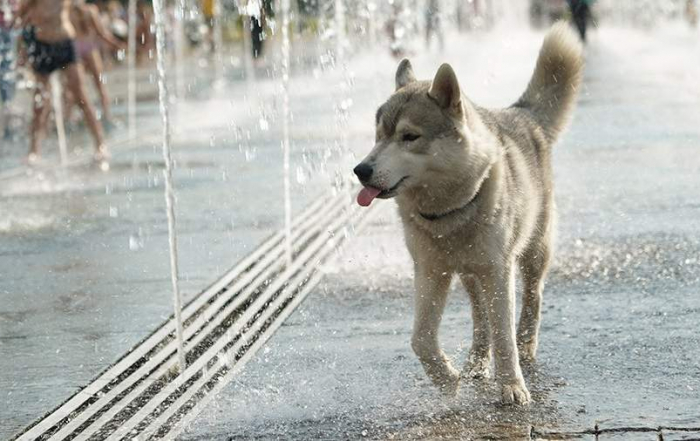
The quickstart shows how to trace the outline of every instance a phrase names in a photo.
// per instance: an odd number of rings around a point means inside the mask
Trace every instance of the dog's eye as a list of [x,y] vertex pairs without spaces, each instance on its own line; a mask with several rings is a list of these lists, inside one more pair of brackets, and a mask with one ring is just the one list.
[[420,135],[409,133],[403,134],[402,141],[407,142],[411,142],[416,140],[421,137],[420,136]]

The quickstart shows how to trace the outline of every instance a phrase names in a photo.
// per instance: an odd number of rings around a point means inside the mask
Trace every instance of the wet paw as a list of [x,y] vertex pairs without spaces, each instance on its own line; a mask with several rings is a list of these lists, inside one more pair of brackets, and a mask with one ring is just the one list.
[[465,364],[463,372],[463,377],[469,380],[487,380],[490,376],[490,357],[482,357],[470,356]]
[[437,386],[443,396],[447,397],[452,397],[456,396],[459,389],[460,383],[460,377],[459,373],[455,369],[450,366],[449,365],[445,371],[435,378],[433,378],[433,383]]
[[505,405],[525,405],[531,402],[530,394],[523,382],[520,382],[501,385],[501,403]]
[[519,359],[522,363],[533,364],[536,360],[537,342],[528,342],[526,343],[519,343],[518,346]]

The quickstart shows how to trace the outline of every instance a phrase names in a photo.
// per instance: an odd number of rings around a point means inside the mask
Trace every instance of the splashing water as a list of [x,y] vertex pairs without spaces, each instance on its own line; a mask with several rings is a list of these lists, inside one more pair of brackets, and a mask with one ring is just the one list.
[[136,124],[135,120],[136,110],[136,79],[135,75],[136,61],[136,12],[137,0],[129,0],[128,9],[128,21],[129,25],[127,62],[128,66],[128,96],[127,100],[128,114],[128,128],[129,138],[134,138],[136,134]]
[[165,50],[165,21],[163,0],[154,0],[153,5],[156,29],[157,74],[158,80],[160,110],[163,124],[163,153],[165,164],[164,176],[165,180],[165,196],[167,209],[169,244],[171,271],[171,279],[173,291],[174,312],[176,325],[176,333],[180,373],[184,372],[186,365],[184,346],[182,314],[182,301],[178,281],[179,276],[178,265],[177,239],[175,228],[175,202],[172,173],[173,165],[170,146],[171,134],[169,110],[169,93],[166,79],[165,64],[166,55]]
[[283,98],[283,142],[282,140],[283,154],[284,192],[285,226],[285,255],[287,268],[291,268],[292,258],[291,229],[291,207],[290,184],[290,143],[289,128],[290,116],[289,93],[290,55],[289,22],[290,0],[281,0],[282,14],[282,76]]

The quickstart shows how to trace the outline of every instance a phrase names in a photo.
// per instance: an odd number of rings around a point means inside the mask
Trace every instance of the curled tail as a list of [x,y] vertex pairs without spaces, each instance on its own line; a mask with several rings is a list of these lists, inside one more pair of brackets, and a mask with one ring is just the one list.
[[554,141],[566,124],[572,109],[581,80],[583,65],[583,53],[582,44],[566,22],[560,21],[553,26],[547,34],[539,54],[534,72],[526,90],[513,107],[528,108],[543,127],[550,141]]

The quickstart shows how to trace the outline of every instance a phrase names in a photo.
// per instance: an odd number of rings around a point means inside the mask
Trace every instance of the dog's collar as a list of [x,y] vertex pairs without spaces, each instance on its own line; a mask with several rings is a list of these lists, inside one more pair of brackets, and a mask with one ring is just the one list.
[[480,194],[481,192],[481,186],[472,198],[464,205],[460,207],[443,213],[435,214],[432,213],[428,214],[423,213],[419,211],[418,214],[424,219],[428,221],[435,221],[443,219],[464,210],[474,203]]

